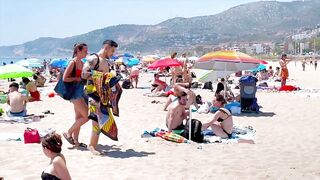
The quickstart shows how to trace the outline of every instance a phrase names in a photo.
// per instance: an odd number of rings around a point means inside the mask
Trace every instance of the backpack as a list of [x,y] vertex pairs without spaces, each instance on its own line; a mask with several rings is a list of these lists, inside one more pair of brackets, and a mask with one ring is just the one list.
[[129,79],[125,79],[122,84],[122,88],[126,89],[130,89],[130,87],[131,83]]
[[[201,121],[194,119],[192,119],[191,128],[191,140],[195,142],[202,143],[204,139],[204,135],[201,132],[202,125]],[[184,131],[182,135],[187,139],[189,139],[189,125],[190,120],[187,120]]]

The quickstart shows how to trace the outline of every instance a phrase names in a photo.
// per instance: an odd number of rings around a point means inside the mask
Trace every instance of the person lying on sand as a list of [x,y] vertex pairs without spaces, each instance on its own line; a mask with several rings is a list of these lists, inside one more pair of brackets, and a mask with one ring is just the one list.
[[18,92],[19,86],[17,83],[11,83],[9,86],[9,93],[7,99],[7,103],[10,107],[10,109],[7,113],[8,116],[22,117],[27,115],[26,114],[27,110],[26,112],[27,97]]
[[222,138],[230,138],[232,137],[233,123],[232,115],[230,111],[222,107],[224,106],[226,102],[221,95],[219,96],[218,94],[218,100],[214,100],[213,102],[214,106],[219,107],[219,108],[215,113],[212,120],[210,122],[204,123],[202,125],[202,130],[206,130],[207,128],[211,127],[211,128],[216,136],[218,136]]

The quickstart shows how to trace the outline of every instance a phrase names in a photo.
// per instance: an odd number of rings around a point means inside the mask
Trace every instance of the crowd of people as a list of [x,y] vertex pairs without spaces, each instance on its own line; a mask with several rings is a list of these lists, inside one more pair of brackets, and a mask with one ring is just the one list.
[[[125,76],[130,82],[130,88],[137,88],[139,80],[140,68],[134,66],[129,68],[124,64],[112,64],[109,60],[113,55],[118,47],[117,43],[111,40],[104,41],[100,50],[96,53],[88,55],[88,45],[84,43],[78,43],[74,45],[72,59],[65,70],[55,69],[50,69],[51,76],[49,82],[55,82],[60,80],[66,83],[71,83],[75,86],[69,99],[68,100],[73,104],[75,116],[72,125],[64,131],[62,135],[72,146],[88,148],[92,153],[96,155],[100,154],[97,146],[102,129],[99,123],[99,118],[101,113],[105,112],[103,99],[109,99],[110,94],[105,94],[97,87],[98,97],[88,96],[90,88],[86,82],[91,82],[96,83],[94,77],[97,73],[108,74],[113,73],[113,76]],[[201,96],[195,94],[192,89],[193,78],[191,70],[192,66],[185,54],[182,54],[180,59],[182,59],[180,67],[175,67],[159,68],[154,75],[149,95],[168,98],[162,110],[166,111],[165,124],[169,132],[180,130],[186,130],[186,123],[194,109],[198,110],[202,103]],[[210,121],[206,122],[202,120],[202,126],[201,130],[211,129],[215,135],[224,138],[232,138],[233,122],[233,117],[231,111],[225,106],[231,102],[240,102],[239,95],[235,96],[227,84],[228,79],[221,78],[212,97],[211,107],[212,117]],[[9,85],[9,92],[7,102],[10,106],[8,113],[11,116],[25,116],[27,112],[26,106],[28,102],[37,101],[41,99],[38,87],[43,87],[47,79],[39,72],[35,72],[32,81],[27,78],[22,78],[22,85],[26,90],[26,96],[19,92],[19,84],[14,82]],[[54,133],[50,133],[42,139],[42,145],[44,154],[51,159],[50,164],[41,175],[41,179],[72,179],[68,171],[65,158],[61,153],[62,142],[60,134]],[[282,86],[286,85],[286,81],[289,75],[287,65],[291,61],[287,59],[287,55],[282,55],[279,65],[274,71],[271,65],[267,70],[260,71],[257,75],[259,80],[263,80],[267,78],[274,78],[280,81]],[[90,141],[88,145],[79,141],[81,127],[91,119],[92,127]],[[163,75],[171,77],[170,83],[168,84],[160,79]],[[169,58],[176,59],[178,53],[173,53]],[[82,61],[85,57],[87,61],[85,63]],[[110,85],[111,88],[116,85]]]

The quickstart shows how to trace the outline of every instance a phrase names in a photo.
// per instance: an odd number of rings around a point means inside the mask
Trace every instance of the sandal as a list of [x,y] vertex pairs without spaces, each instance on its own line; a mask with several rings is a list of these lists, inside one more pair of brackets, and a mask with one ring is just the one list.
[[87,145],[84,143],[79,143],[74,146],[79,147],[87,148]]
[[63,133],[64,138],[72,145],[75,145],[74,141],[72,137],[73,136],[69,136],[69,138],[67,133]]

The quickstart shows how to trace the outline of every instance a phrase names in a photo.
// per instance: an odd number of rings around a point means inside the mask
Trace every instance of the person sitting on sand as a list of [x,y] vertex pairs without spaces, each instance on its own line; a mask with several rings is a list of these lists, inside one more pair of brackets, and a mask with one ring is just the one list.
[[153,87],[151,90],[152,93],[155,93],[163,91],[168,91],[169,89],[167,88],[170,88],[165,82],[160,80],[160,75],[158,74],[154,74],[154,79],[152,83],[152,87]]
[[46,83],[46,78],[39,73],[41,72],[37,72],[33,75],[33,79],[35,80],[35,83],[37,87],[44,87],[45,81]]
[[[22,80],[22,82],[26,85],[27,95],[28,101],[31,102],[36,101],[40,101],[40,94],[35,83],[31,81],[27,78],[23,77]],[[29,96],[30,94],[30,98]]]
[[7,103],[10,107],[10,109],[7,114],[9,116],[21,117],[26,116],[26,110],[27,98],[19,92],[18,93],[19,85],[16,83],[11,83],[9,86],[9,93],[7,99]]
[[227,102],[222,94],[218,94],[218,95],[214,97],[212,101],[212,105],[210,109],[210,112],[213,113],[214,113],[224,106]]
[[225,105],[226,101],[226,100],[220,98],[224,98],[220,96],[219,96],[217,97],[222,101],[214,101],[215,106],[218,106],[219,108],[215,113],[213,118],[210,122],[202,124],[202,130],[206,130],[207,128],[211,127],[211,128],[216,136],[218,136],[222,138],[230,138],[232,137],[233,123],[232,115],[230,111],[224,108],[221,108]]
[[183,130],[184,128],[183,120],[187,119],[189,112],[185,110],[187,103],[188,100],[187,95],[188,94],[183,91],[177,95],[177,99],[169,105],[167,114],[166,119],[166,125],[170,133],[173,130]]
[[[168,106],[178,99],[177,97],[178,97],[177,95],[182,93],[183,92],[187,94],[187,98],[188,100],[186,106],[186,108],[191,108],[189,107],[193,104],[196,108],[197,109],[199,108],[198,104],[196,102],[196,96],[194,92],[190,90],[190,83],[176,83],[173,88],[173,94],[169,94],[167,102],[164,107],[164,111],[167,111]],[[179,79],[178,80],[179,82]],[[182,79],[181,80],[182,82]]]
[[67,167],[65,158],[61,153],[62,142],[61,137],[59,134],[55,133],[51,133],[44,136],[44,137],[41,142],[43,150],[43,152],[49,159],[50,157],[50,163],[48,167],[42,172],[41,177],[42,180],[63,180],[71,180],[71,176],[70,175]]

